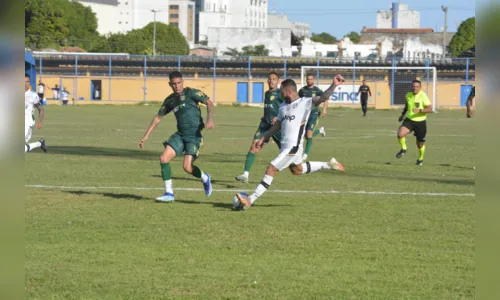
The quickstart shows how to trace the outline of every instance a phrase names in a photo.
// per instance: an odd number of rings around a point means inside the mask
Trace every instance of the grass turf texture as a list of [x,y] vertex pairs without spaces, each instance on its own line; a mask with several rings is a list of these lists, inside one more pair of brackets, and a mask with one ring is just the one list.
[[[176,130],[173,116],[167,116],[142,150],[136,146],[157,110],[156,106],[101,106],[47,107],[44,129],[34,131],[34,140],[44,135],[50,151],[45,155],[40,149],[26,154],[25,185],[67,186],[67,189],[26,187],[25,278],[27,299],[313,299],[365,298],[370,299],[452,299],[474,297],[474,198],[470,196],[442,196],[387,194],[351,194],[342,192],[395,192],[474,194],[474,120],[465,119],[465,113],[446,111],[429,116],[427,150],[423,168],[414,165],[418,154],[413,136],[408,137],[408,152],[401,160],[394,158],[399,146],[395,137],[398,115],[396,111],[370,111],[364,119],[358,110],[329,110],[329,115],[319,121],[327,129],[327,138],[316,137],[310,156],[311,161],[326,161],[334,155],[348,169],[345,174],[325,170],[302,177],[294,177],[286,171],[278,175],[268,192],[249,211],[241,212],[231,210],[234,192],[218,191],[208,198],[203,195],[201,182],[184,173],[178,157],[173,164],[174,188],[194,188],[198,191],[177,190],[175,204],[154,203],[152,199],[163,193],[158,158],[164,141]],[[248,185],[234,181],[234,176],[242,173],[246,154],[262,113],[261,109],[241,107],[215,107],[216,130],[204,132],[205,143],[197,165],[212,175],[214,190],[252,191],[261,179],[267,163],[278,154],[275,144],[268,144],[257,157]],[[272,190],[319,191],[337,190],[339,194],[305,193],[277,193]],[[124,187],[95,189],[89,187]],[[130,187],[147,188],[136,191]]]

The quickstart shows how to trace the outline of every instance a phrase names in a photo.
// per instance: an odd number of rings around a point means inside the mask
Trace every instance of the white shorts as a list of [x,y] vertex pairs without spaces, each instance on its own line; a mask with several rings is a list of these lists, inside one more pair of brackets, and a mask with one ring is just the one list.
[[282,149],[280,153],[271,163],[274,167],[281,171],[287,168],[292,165],[298,165],[302,163],[303,161],[303,149],[304,148],[300,147],[298,149],[288,148]]
[[25,143],[28,143],[31,138],[32,134],[32,130],[33,126],[32,124],[25,124]]

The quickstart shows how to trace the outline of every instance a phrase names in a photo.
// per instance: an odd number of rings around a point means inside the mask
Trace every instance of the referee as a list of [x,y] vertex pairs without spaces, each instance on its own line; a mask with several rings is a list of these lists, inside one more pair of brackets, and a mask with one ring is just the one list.
[[412,89],[413,91],[406,94],[406,105],[401,115],[398,120],[399,122],[403,121],[402,125],[399,128],[397,134],[398,140],[401,146],[401,150],[396,155],[397,158],[401,158],[407,151],[406,140],[406,136],[413,131],[417,141],[417,146],[419,150],[419,156],[416,163],[417,167],[423,165],[423,161],[426,147],[425,145],[427,130],[426,122],[427,114],[433,112],[433,107],[428,97],[421,89],[421,82],[415,79],[412,83]]
[[366,80],[364,80],[363,79],[362,84],[359,88],[357,95],[358,97],[361,92],[361,104],[363,115],[364,116],[366,116],[367,110],[368,94],[371,98],[372,96],[371,91],[369,87],[369,86],[366,85]]

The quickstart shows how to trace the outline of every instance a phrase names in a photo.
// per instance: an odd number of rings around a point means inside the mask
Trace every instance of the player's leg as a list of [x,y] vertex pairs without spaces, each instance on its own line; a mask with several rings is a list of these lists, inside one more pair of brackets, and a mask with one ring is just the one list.
[[[268,190],[274,178],[278,173],[279,169],[273,165],[272,161],[268,166],[266,170],[265,176],[255,189],[253,194],[247,197],[239,193],[236,194],[236,196],[243,205],[243,209],[247,209],[252,206],[254,202]],[[276,160],[282,155],[280,154]]]
[[362,108],[363,116],[366,116],[367,110],[367,99],[361,99],[361,104]]
[[343,172],[345,171],[343,165],[334,158],[331,158],[329,162],[304,162],[298,159],[300,156],[295,158],[289,166],[289,168],[293,175],[303,175],[315,172],[324,169],[328,169],[335,170]]
[[255,161],[256,153],[255,149],[255,145],[264,135],[270,128],[268,125],[263,122],[261,122],[258,129],[255,134],[251,145],[246,157],[244,169],[244,173],[241,175],[235,177],[236,180],[242,182],[247,183],[249,179],[249,175],[251,168]]
[[205,195],[210,196],[212,192],[211,178],[208,173],[204,173],[198,166],[194,165],[194,162],[200,153],[203,142],[202,138],[196,138],[186,138],[185,156],[184,157],[183,167],[185,172],[192,175],[197,178],[201,179],[204,186]]
[[423,165],[423,163],[426,147],[425,143],[426,141],[426,136],[427,132],[426,121],[421,121],[423,122],[418,122],[418,123],[415,128],[415,134],[417,142],[417,147],[419,151],[419,156],[416,162],[416,165],[421,166]]
[[307,128],[306,135],[306,143],[305,152],[302,158],[303,160],[307,160],[307,158],[309,154],[312,147],[313,141],[313,134],[318,121],[318,115],[316,114],[311,114],[308,120],[306,127]]
[[406,136],[413,130],[413,126],[410,120],[405,120],[401,126],[399,128],[397,134],[397,138],[399,143],[401,147],[399,152],[396,155],[397,158],[401,158],[406,153],[407,149],[406,140]]
[[170,202],[174,201],[174,195],[172,181],[172,175],[171,166],[170,162],[177,156],[177,153],[182,153],[183,149],[183,145],[179,134],[175,133],[170,137],[168,141],[164,143],[165,148],[160,156],[160,160],[161,172],[162,178],[165,184],[165,193],[161,196],[155,199],[158,201],[163,202]]
[[27,144],[31,138],[32,134],[32,125],[28,124],[25,124],[25,153],[33,150],[37,148],[41,148],[44,152],[47,152],[48,148],[45,143],[45,141],[42,137],[39,141],[32,143]]

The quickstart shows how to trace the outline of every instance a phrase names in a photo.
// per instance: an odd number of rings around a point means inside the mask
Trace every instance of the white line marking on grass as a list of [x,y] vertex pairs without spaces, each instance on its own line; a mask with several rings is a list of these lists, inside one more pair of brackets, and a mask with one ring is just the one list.
[[[338,191],[334,190],[326,191],[317,191],[295,190],[271,190],[266,191],[270,193],[289,193],[312,194],[343,194],[366,195],[402,195],[432,197],[432,196],[441,197],[475,197],[475,194],[463,193],[435,193],[397,192],[367,191]],[[164,188],[138,187],[105,187],[77,186],[62,186],[40,185],[25,185],[26,188],[49,189],[62,189],[60,190],[69,189],[96,190],[164,190]],[[239,190],[233,189],[213,189],[214,192],[229,192],[233,193],[238,192],[244,192],[244,189]],[[197,188],[177,188],[174,190],[185,191],[203,191],[203,189]]]

